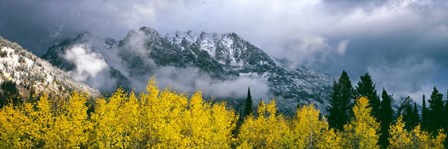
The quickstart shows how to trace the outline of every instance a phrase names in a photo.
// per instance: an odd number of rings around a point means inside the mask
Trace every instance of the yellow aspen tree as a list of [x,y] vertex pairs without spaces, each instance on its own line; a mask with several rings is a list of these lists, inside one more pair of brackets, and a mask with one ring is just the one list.
[[36,105],[36,109],[37,109],[34,115],[33,114],[34,123],[39,126],[38,127],[39,129],[37,134],[37,138],[38,142],[37,141],[36,147],[45,147],[45,145],[50,144],[54,144],[53,141],[57,136],[55,135],[57,135],[54,130],[54,126],[55,118],[52,110],[52,106],[48,98],[48,95],[42,95]]
[[402,121],[402,117],[400,116],[395,124],[390,126],[390,131],[389,129],[390,135],[389,139],[390,144],[389,144],[388,148],[394,149],[405,148],[412,148],[413,144],[411,137],[413,137],[406,131],[405,127],[405,123]]
[[319,118],[319,110],[315,109],[313,104],[305,106],[304,106],[300,108],[297,110],[295,119],[293,119],[293,122],[292,129],[294,141],[293,140],[295,148],[317,148],[319,143],[324,139],[324,132],[328,130],[328,124],[327,122],[320,119]]
[[240,129],[240,133],[238,136],[238,142],[241,146],[239,147],[243,148],[249,146],[253,148],[280,148],[284,146],[289,146],[285,143],[289,141],[285,140],[284,136],[290,136],[291,132],[285,119],[284,116],[276,114],[276,104],[274,100],[267,104],[261,102],[257,110],[258,116],[256,119],[253,115],[248,116],[243,124]]
[[407,148],[412,149],[426,148],[443,149],[444,147],[443,143],[446,137],[446,135],[440,130],[437,136],[431,138],[431,134],[421,130],[421,126],[420,125],[416,126],[413,130],[409,131],[408,132],[405,128],[405,124],[401,121],[403,120],[400,116],[397,121],[394,125],[391,126],[390,133],[391,135],[389,139],[390,144],[388,148],[395,149]]
[[323,136],[320,141],[317,145],[317,148],[324,149],[342,149],[343,147],[343,142],[342,135],[341,133],[334,130],[335,129],[330,129],[323,132]]
[[225,104],[216,104],[212,106],[210,103],[203,100],[201,92],[196,92],[190,99],[190,105],[188,110],[185,114],[186,130],[185,128],[184,132],[189,132],[184,134],[188,142],[187,147],[192,148],[229,148],[232,142],[232,135],[231,133],[235,126],[236,117],[233,111],[226,109]]
[[92,128],[91,123],[86,119],[88,118],[87,113],[87,108],[85,105],[87,97],[78,92],[74,92],[65,105],[64,105],[58,110],[54,125],[54,131],[56,134],[54,138],[52,143],[46,144],[47,147],[52,148],[78,148],[82,146],[86,145],[88,138],[87,132]]
[[177,94],[167,89],[161,92],[158,88],[153,78],[149,83],[147,87],[147,93],[142,93],[140,96],[140,100],[142,103],[142,112],[143,130],[145,146],[149,147],[160,148],[165,148],[169,147],[182,148],[184,141],[181,133],[183,127],[185,127],[185,124],[183,120],[185,110],[186,110],[188,105],[188,101],[186,95],[181,94]]
[[426,148],[441,149],[445,148],[443,144],[446,137],[446,136],[443,132],[443,130],[439,130],[438,134],[437,136],[433,136],[427,132],[421,130],[421,126],[419,125],[418,125],[410,132],[412,145],[413,145],[412,148]]
[[197,92],[190,97],[189,111],[187,125],[187,129],[190,133],[185,135],[188,136],[191,140],[191,144],[187,145],[191,147],[195,146],[199,148],[204,148],[206,147],[208,142],[206,142],[210,139],[211,135],[209,132],[211,132],[210,122],[211,118],[209,117],[212,116],[208,113],[210,106],[208,103],[204,103],[201,92]]
[[348,124],[344,126],[345,136],[345,148],[367,148],[371,149],[375,148],[379,148],[377,143],[379,138],[378,131],[379,133],[379,123],[375,119],[375,118],[371,116],[371,109],[369,106],[369,100],[365,97],[361,97],[357,99],[357,100],[355,105],[353,109],[354,115],[354,119]]
[[95,129],[92,136],[90,145],[93,147],[102,148],[124,148],[141,147],[141,142],[143,138],[142,134],[143,132],[141,125],[140,116],[140,108],[138,100],[133,92],[128,96],[126,92],[120,88],[106,101],[105,99],[98,99],[96,102],[95,113],[91,115],[91,120],[94,124]]
[[0,112],[0,148],[31,148],[33,143],[29,140],[32,121],[26,116],[24,112],[21,108],[12,106],[13,105],[9,105],[2,108]]
[[136,97],[134,92],[131,92],[131,93],[123,105],[120,109],[120,113],[119,114],[121,119],[124,124],[123,141],[123,147],[126,148],[139,148],[143,147],[140,143],[142,140],[143,136],[143,132],[142,128],[140,124],[141,122],[140,118],[141,112],[138,99]]
[[447,136],[444,132],[443,130],[439,130],[438,133],[438,135],[434,138],[433,138],[431,143],[433,144],[433,148],[438,149],[443,149],[445,148],[444,143],[445,140]]
[[211,148],[228,148],[232,147],[230,146],[233,142],[232,130],[234,130],[236,126],[236,122],[238,118],[233,110],[228,110],[225,103],[218,103],[220,104],[215,104],[212,106],[211,113],[212,114],[211,119],[211,125],[212,127],[211,132],[212,134],[209,141],[210,142],[208,147]]

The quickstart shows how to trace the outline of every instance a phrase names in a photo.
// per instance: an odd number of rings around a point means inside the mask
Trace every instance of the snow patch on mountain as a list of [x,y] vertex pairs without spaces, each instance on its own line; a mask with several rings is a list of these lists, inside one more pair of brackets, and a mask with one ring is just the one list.
[[39,58],[21,47],[17,44],[6,40],[7,39],[0,38],[0,83],[6,81],[11,81],[15,82],[23,97],[29,97],[29,95],[33,93],[37,94],[44,93],[50,94],[54,96],[65,97],[70,96],[72,91],[80,91],[95,97],[100,95],[98,90],[90,88],[90,87],[73,79],[69,74],[53,66],[46,61]]

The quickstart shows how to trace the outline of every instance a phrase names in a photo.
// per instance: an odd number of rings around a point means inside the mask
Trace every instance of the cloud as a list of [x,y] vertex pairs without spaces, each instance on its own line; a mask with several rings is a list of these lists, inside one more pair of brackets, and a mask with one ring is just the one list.
[[259,78],[241,77],[225,80],[214,79],[207,74],[201,71],[196,68],[185,68],[165,67],[161,67],[156,70],[154,75],[160,87],[168,87],[175,90],[180,91],[188,92],[190,93],[198,90],[202,91],[204,95],[209,97],[226,98],[245,98],[247,95],[247,88],[251,87],[252,94],[254,99],[259,99],[268,97],[272,97],[269,94],[269,88],[267,80]]
[[106,63],[98,54],[88,51],[88,47],[85,45],[76,45],[71,48],[67,50],[64,56],[65,59],[71,62],[73,62],[76,67],[74,71],[70,71],[71,75],[76,79],[81,81],[85,81],[88,77],[94,77],[100,72],[108,68],[108,66]]
[[97,53],[92,51],[90,45],[86,44],[78,44],[80,45],[75,45],[66,50],[65,54],[63,56],[66,60],[72,63],[76,66],[74,70],[69,71],[69,74],[74,77],[77,81],[85,82],[89,85],[104,91],[105,90],[110,90],[115,89],[116,83],[119,80],[114,80],[110,73],[109,74],[110,68],[106,62],[101,56],[101,55]]
[[438,65],[431,59],[424,59],[420,60],[409,58],[400,59],[396,64],[388,64],[384,63],[380,64],[373,64],[367,68],[368,72],[372,75],[372,79],[376,82],[377,90],[384,88],[390,92],[395,94],[395,97],[403,97],[410,96],[416,101],[420,102],[422,94],[430,94],[435,83],[432,79],[436,73],[437,69],[440,69]]
[[343,55],[344,55],[348,45],[349,44],[349,40],[343,40],[339,42],[337,49],[338,54]]

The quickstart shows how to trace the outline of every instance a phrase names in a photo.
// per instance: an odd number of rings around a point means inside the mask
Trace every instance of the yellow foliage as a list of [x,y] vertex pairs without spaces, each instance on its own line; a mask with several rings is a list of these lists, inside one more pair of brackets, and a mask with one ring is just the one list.
[[357,99],[356,104],[353,109],[354,115],[354,119],[348,124],[344,126],[344,131],[345,140],[344,142],[345,148],[370,148],[368,149],[376,148],[380,148],[377,144],[379,137],[378,133],[379,131],[379,123],[375,119],[375,118],[371,116],[371,109],[368,104],[369,102],[366,97],[361,97]]
[[[320,116],[320,112],[311,105],[304,106],[298,109],[295,116],[291,119],[277,113],[276,104],[274,100],[267,104],[261,102],[255,114],[247,116],[240,128],[238,135],[232,134],[236,126],[237,117],[234,111],[227,108],[226,103],[213,103],[204,100],[200,91],[190,97],[185,94],[180,94],[168,89],[160,90],[153,78],[148,83],[146,90],[137,97],[134,92],[128,93],[119,88],[111,97],[96,99],[90,110],[86,105],[87,96],[76,91],[68,100],[50,100],[48,96],[44,95],[36,103],[26,103],[16,106],[8,105],[0,109],[0,148],[214,148],[319,148],[330,149],[353,148],[378,148],[377,142],[379,125],[370,114],[371,110],[368,106],[368,100],[363,97],[358,99],[353,110],[355,117],[345,128],[345,132],[338,132],[329,128],[326,120]],[[404,129],[404,124],[400,117],[396,123],[392,125],[390,131],[390,148],[444,148],[443,143],[446,137],[442,130],[434,137],[426,132],[421,130],[419,126],[409,132]]]
[[276,104],[273,99],[268,105],[263,102],[261,102],[258,108],[258,117],[256,118],[252,115],[248,116],[245,120],[243,124],[240,129],[240,133],[238,136],[238,143],[240,144],[240,148],[246,148],[250,146],[254,148],[277,148],[288,147],[288,139],[283,136],[291,136],[291,132],[288,126],[288,123],[282,115],[276,115]]
[[405,125],[402,121],[402,117],[399,117],[397,121],[394,125],[391,126],[390,132],[391,138],[390,136],[389,141],[390,143],[389,148],[393,149],[397,149],[406,148],[412,149],[427,148],[442,149],[444,148],[443,141],[445,140],[446,136],[441,129],[436,137],[431,137],[431,135],[430,134],[426,132],[421,130],[420,125],[416,126],[413,130],[409,132],[405,129]]
[[[327,133],[328,129],[328,122],[319,119],[319,111],[313,107],[315,105],[309,105],[301,108],[297,110],[296,117],[293,121],[292,129],[294,148],[317,148],[320,144],[325,142],[325,139],[332,139],[330,138],[326,138],[325,134]],[[331,135],[333,134],[328,134]]]

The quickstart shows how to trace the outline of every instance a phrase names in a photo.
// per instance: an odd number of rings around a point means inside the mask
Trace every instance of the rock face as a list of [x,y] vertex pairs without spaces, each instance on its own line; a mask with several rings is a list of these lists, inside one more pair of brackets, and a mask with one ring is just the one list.
[[24,49],[17,44],[0,37],[0,84],[6,81],[10,81],[14,82],[19,90],[21,96],[26,100],[33,94],[36,95],[44,93],[49,94],[53,97],[66,97],[70,96],[72,91],[79,91],[90,95],[96,97],[100,95],[99,91],[73,79],[69,74],[53,66],[45,60],[43,60]]
[[[156,30],[147,27],[143,27],[137,30],[130,30],[124,40],[118,41],[108,38],[104,39],[96,37],[88,33],[81,34],[72,39],[68,39],[51,47],[43,57],[55,66],[67,71],[74,71],[78,66],[72,61],[66,59],[67,51],[77,45],[88,45],[89,53],[99,54],[98,58],[103,60],[107,63],[107,67],[106,71],[113,80],[118,80],[114,83],[123,87],[134,87],[135,84],[133,80],[147,81],[150,76],[158,73],[161,67],[168,67],[176,69],[194,68],[199,73],[207,74],[211,79],[224,81],[229,80],[235,80],[242,77],[246,78],[264,80],[269,88],[265,98],[275,98],[281,107],[288,112],[294,111],[297,104],[313,103],[322,110],[328,103],[333,78],[325,74],[314,71],[303,67],[291,68],[287,67],[284,63],[268,55],[259,48],[246,41],[234,33],[221,34],[201,32],[197,33],[191,31],[183,32],[177,32],[165,35],[160,35]],[[240,87],[245,93],[248,85]],[[80,80],[92,85],[84,80]]]

